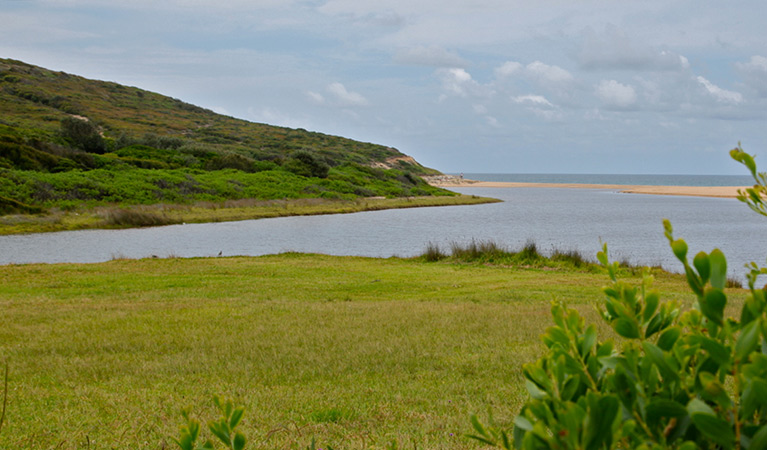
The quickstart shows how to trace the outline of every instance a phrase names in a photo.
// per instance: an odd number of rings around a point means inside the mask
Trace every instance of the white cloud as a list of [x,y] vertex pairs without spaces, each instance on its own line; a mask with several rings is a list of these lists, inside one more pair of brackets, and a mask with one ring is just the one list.
[[699,75],[696,79],[706,90],[709,94],[719,102],[724,103],[738,104],[743,102],[743,97],[740,93],[723,89],[713,84],[709,80]]
[[400,64],[417,65],[452,68],[464,67],[468,64],[465,60],[456,54],[439,47],[433,46],[428,47],[420,46],[397,50],[394,56],[394,61]]
[[573,81],[574,79],[573,75],[565,69],[555,65],[548,65],[539,61],[535,61],[535,62],[528,64],[525,69],[526,73],[532,77],[546,82],[557,83],[567,83]]
[[484,117],[488,124],[489,125],[496,128],[500,127],[499,121],[494,117],[489,115]]
[[688,58],[671,51],[655,48],[647,44],[633,40],[622,30],[613,25],[608,25],[603,33],[597,33],[589,29],[585,32],[584,40],[578,58],[580,66],[586,70],[619,70],[642,71],[676,71],[690,68]]
[[363,106],[368,105],[368,101],[365,97],[358,93],[348,91],[343,84],[336,82],[327,86],[327,91],[336,98],[334,99],[343,106]]
[[499,67],[495,69],[495,75],[500,78],[503,77],[508,77],[515,74],[520,72],[524,66],[518,62],[512,61],[508,61]]
[[629,109],[636,103],[637,97],[636,91],[632,86],[622,84],[614,80],[602,80],[596,89],[596,94],[606,108],[611,109]]
[[308,98],[313,102],[318,104],[322,104],[325,102],[325,98],[321,94],[311,91],[307,91],[306,93]]
[[488,111],[486,106],[480,104],[476,104],[474,105],[473,106],[473,110],[475,113],[480,115],[487,114]]
[[452,68],[448,69],[439,69],[437,73],[441,80],[443,88],[449,93],[462,97],[466,97],[470,94],[480,94],[481,87],[472,77],[467,71],[461,68]]
[[527,104],[539,106],[553,107],[554,105],[550,102],[544,97],[539,95],[534,95],[531,94],[527,95],[512,97],[512,101],[519,104]]
[[744,79],[747,87],[756,91],[757,95],[764,97],[767,97],[767,57],[756,55],[751,57],[749,61],[744,63],[739,62],[735,64],[736,69]]

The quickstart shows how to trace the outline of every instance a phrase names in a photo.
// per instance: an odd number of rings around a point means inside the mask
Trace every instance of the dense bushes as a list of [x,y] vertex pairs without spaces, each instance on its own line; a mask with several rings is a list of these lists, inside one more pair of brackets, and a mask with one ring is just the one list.
[[99,131],[98,127],[90,121],[86,119],[82,119],[68,116],[61,120],[61,133],[63,137],[71,142],[76,147],[84,151],[91,153],[96,153],[100,154],[106,152],[106,145],[104,140]]
[[[0,169],[0,195],[22,203],[47,207],[117,203],[131,205],[163,202],[186,203],[197,201],[219,201],[248,198],[259,199],[275,199],[309,197],[338,198],[354,199],[362,190],[372,196],[385,196],[390,197],[428,195],[455,195],[424,184],[411,187],[403,187],[396,179],[396,173],[384,180],[374,180],[353,176],[355,169],[347,167],[330,170],[326,179],[303,177],[284,170],[269,170],[253,173],[230,169],[214,171],[183,169],[156,169],[125,166],[120,170],[102,169],[53,173],[20,171]],[[135,163],[166,164],[154,159],[143,159],[135,152]]]
[[[617,345],[611,340],[599,342],[596,325],[587,325],[577,311],[555,303],[552,308],[554,323],[542,337],[548,351],[542,358],[523,367],[523,373],[530,397],[515,420],[512,436],[494,426],[486,427],[474,417],[475,439],[504,448],[531,449],[767,449],[767,286],[757,287],[757,278],[767,270],[752,263],[747,277],[750,293],[741,307],[739,318],[725,317],[727,265],[724,255],[717,248],[708,254],[700,252],[689,262],[687,244],[673,236],[671,223],[664,221],[665,233],[674,254],[682,262],[688,283],[697,300],[697,308],[683,312],[677,302],[661,302],[660,293],[651,289],[652,277],[647,273],[638,288],[618,279],[618,265],[608,261],[606,245],[597,257],[607,269],[612,283],[604,289],[605,299],[601,315],[621,339]],[[765,175],[757,173],[752,157],[737,148],[730,154],[749,168],[757,184],[741,194],[741,199],[756,211],[767,216],[767,187]]]
[[330,169],[329,165],[312,152],[307,150],[300,150],[292,153],[282,166],[287,170],[301,176],[307,177],[326,178]]

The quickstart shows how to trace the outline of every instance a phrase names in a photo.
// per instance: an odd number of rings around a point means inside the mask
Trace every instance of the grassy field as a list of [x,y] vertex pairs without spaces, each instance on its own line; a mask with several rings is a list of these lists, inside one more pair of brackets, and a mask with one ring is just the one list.
[[[305,449],[315,437],[320,447],[330,445],[337,449],[382,449],[397,441],[399,448],[436,449],[480,448],[464,435],[470,431],[469,414],[492,411],[499,423],[510,424],[526,396],[520,370],[522,364],[534,360],[544,348],[537,338],[549,324],[550,301],[558,299],[576,307],[594,321],[606,275],[555,264],[551,267],[522,267],[413,260],[288,254],[253,258],[119,260],[91,265],[25,265],[0,267],[0,360],[10,364],[8,411],[0,435],[0,448],[61,449],[175,449],[170,437],[177,435],[181,408],[188,406],[204,422],[214,418],[212,395],[223,394],[248,408],[242,426],[252,449]],[[656,285],[667,298],[678,298],[689,303],[690,297],[679,275],[657,274]],[[599,336],[610,335],[603,325]]]

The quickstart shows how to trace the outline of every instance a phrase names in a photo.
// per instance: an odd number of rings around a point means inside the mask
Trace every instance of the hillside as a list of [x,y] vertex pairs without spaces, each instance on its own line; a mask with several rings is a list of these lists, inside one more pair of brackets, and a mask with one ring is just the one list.
[[313,132],[254,123],[221,115],[176,99],[140,89],[49,70],[11,59],[0,59],[0,214],[35,213],[52,208],[69,209],[109,204],[140,205],[246,199],[279,199],[302,198],[350,199],[375,196],[394,197],[449,195],[453,193],[429,186],[419,176],[440,173],[422,166],[410,157],[392,148]]

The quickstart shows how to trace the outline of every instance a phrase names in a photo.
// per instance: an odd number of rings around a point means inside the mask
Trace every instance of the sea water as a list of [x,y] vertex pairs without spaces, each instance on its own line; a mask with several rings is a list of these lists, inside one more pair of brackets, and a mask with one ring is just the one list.
[[576,184],[638,185],[667,186],[748,186],[753,184],[753,177],[741,175],[683,175],[621,174],[528,174],[472,173],[463,173],[464,178],[481,181],[539,183]]

